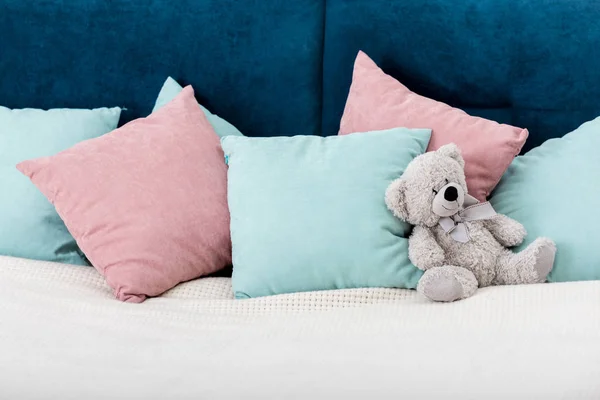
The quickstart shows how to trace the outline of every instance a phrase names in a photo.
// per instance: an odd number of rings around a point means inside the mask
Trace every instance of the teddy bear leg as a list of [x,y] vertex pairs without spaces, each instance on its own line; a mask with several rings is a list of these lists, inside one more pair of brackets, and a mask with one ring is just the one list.
[[432,301],[445,302],[450,302],[470,297],[476,290],[478,286],[478,282],[473,273],[465,268],[454,266],[443,266],[428,269],[421,278],[417,286],[417,291]]
[[518,254],[507,250],[498,258],[496,276],[494,283],[507,285],[514,284],[528,284],[545,282],[547,277],[553,266],[556,250],[554,242],[547,238],[538,238]]

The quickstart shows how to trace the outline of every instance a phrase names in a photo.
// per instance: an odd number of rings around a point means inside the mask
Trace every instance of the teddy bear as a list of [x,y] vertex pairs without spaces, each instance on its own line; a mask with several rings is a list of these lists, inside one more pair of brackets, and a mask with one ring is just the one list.
[[385,203],[396,217],[414,226],[409,239],[409,259],[418,268],[424,271],[416,290],[432,301],[450,302],[470,297],[480,287],[495,285],[529,284],[545,282],[554,262],[556,247],[552,240],[542,237],[536,239],[528,246],[517,254],[508,248],[521,244],[526,236],[526,230],[522,224],[504,215],[496,213],[489,202],[480,202],[468,194],[464,168],[465,162],[458,147],[454,144],[447,144],[436,150],[418,156],[411,161],[400,178],[393,181],[386,190]]

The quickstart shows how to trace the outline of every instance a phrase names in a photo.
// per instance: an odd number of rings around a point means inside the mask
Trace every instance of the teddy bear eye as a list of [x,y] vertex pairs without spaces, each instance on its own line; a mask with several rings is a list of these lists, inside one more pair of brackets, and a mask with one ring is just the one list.
[[[444,181],[445,181],[445,185],[441,185],[444,186],[450,183],[448,179],[445,178]],[[432,189],[432,192],[436,195],[438,194],[438,190],[434,189]]]

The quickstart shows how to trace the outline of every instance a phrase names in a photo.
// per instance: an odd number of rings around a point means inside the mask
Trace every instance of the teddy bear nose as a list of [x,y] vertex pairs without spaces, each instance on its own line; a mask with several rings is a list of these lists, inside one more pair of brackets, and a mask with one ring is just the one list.
[[452,186],[449,187],[444,190],[444,199],[447,201],[453,201],[457,200],[458,196],[458,192],[456,187]]

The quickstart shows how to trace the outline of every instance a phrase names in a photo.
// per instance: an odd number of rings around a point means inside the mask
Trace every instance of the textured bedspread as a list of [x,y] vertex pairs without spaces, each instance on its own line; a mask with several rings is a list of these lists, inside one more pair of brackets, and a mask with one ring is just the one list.
[[0,399],[270,399],[378,399],[600,399],[600,282],[486,288],[469,299],[451,304],[431,304],[410,290],[368,289],[308,293],[247,300],[233,300],[229,278],[211,278],[183,284],[161,297],[139,304],[125,304],[114,300],[108,287],[94,269],[0,257]]

